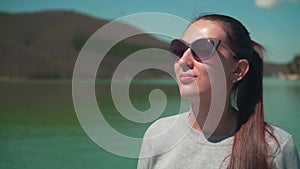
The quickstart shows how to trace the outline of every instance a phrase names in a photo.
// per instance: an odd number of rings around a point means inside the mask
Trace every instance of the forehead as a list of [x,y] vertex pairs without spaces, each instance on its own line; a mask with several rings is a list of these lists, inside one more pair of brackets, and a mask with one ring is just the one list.
[[206,20],[198,20],[190,25],[185,32],[182,39],[189,43],[191,43],[198,39],[203,38],[214,38],[219,39],[222,41],[226,41],[226,34],[222,26],[219,22]]

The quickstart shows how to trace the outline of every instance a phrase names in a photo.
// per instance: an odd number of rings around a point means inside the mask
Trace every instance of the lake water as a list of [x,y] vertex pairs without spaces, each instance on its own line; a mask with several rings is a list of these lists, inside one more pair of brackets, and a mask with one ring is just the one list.
[[[66,168],[113,169],[125,168],[127,169],[136,168],[137,159],[121,157],[110,153],[104,150],[97,145],[85,134],[78,121],[72,102],[71,85],[71,81],[67,80],[30,80],[32,81],[14,82],[0,82],[1,93],[0,98],[0,169],[38,169],[42,168],[47,169],[54,168],[61,169]],[[300,81],[283,81],[273,78],[267,78],[264,82],[264,101],[266,120],[279,126],[292,134],[299,150],[300,147],[300,131],[299,127],[300,111]],[[156,80],[152,81],[140,81],[134,84],[130,88],[130,95],[134,106],[140,110],[145,110],[149,108],[148,97],[149,91],[155,88],[159,87],[164,90],[169,100],[165,111],[161,116],[167,116],[177,113],[179,103],[179,95],[177,87],[174,81],[167,81]],[[96,87],[97,99],[102,101],[98,103],[105,117],[111,126],[120,132],[133,137],[141,137],[146,129],[150,124],[143,124],[131,123],[126,119],[119,115],[110,98],[110,84],[106,81],[98,81]]]

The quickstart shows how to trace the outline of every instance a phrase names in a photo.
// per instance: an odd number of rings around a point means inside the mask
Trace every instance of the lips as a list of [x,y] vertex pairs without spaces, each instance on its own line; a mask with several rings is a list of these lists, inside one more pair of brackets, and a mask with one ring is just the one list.
[[187,84],[192,82],[198,77],[196,75],[192,74],[181,74],[179,77],[180,82],[184,84]]

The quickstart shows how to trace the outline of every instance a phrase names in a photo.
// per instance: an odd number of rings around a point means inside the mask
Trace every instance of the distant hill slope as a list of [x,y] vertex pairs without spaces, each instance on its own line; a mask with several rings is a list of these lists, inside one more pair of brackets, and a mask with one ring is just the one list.
[[78,52],[72,45],[73,39],[80,35],[80,36],[84,35],[88,36],[97,30],[97,28],[106,23],[108,21],[98,20],[86,16],[71,12],[42,12],[38,13],[18,14],[0,14],[0,31],[1,41],[0,50],[1,54],[0,61],[0,76],[32,77],[70,77],[75,59],[76,59]]
[[[45,12],[14,14],[0,13],[0,77],[5,78],[13,77],[18,78],[70,78],[72,75],[74,64],[81,48],[85,41],[96,31],[110,21],[106,20],[98,19],[70,11],[45,11]],[[115,56],[124,54],[132,52],[141,48],[153,47],[166,48],[167,44],[148,35],[141,35],[127,39],[116,47],[108,54],[112,55],[105,65],[107,70],[100,72],[99,76],[103,77],[107,77],[111,76],[110,69],[113,70],[120,60],[120,56]],[[128,25],[122,24],[122,29],[137,29]]]
[[276,76],[280,73],[282,73],[287,72],[287,65],[283,64],[266,63],[265,63],[264,66],[264,76]]
[[[74,66],[80,50],[87,39],[97,30],[110,21],[108,20],[99,19],[71,11],[45,11],[43,12],[16,14],[0,13],[0,79],[21,78],[71,78]],[[111,77],[115,69],[124,57],[138,50],[150,47],[168,49],[168,44],[153,37],[145,34],[128,38],[117,45],[107,55],[101,64],[101,72],[98,72],[98,77]],[[273,75],[277,72],[286,72],[286,65],[265,64],[265,75]],[[165,74],[153,70],[143,74],[143,77],[165,77]],[[137,30],[137,28],[124,24],[119,25],[125,30]],[[109,39],[104,39],[104,41],[109,41]]]

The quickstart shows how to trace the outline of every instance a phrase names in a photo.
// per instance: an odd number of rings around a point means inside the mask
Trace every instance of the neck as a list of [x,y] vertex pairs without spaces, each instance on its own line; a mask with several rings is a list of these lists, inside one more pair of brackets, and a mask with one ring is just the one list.
[[[200,105],[199,102],[191,101],[190,108],[189,124],[194,128],[194,129],[212,136],[229,136],[235,133],[237,125],[237,111],[233,108],[230,105],[228,99],[226,99],[225,108],[224,106],[223,112],[216,112],[210,111],[211,104],[210,103],[210,99],[201,99]],[[219,118],[212,118],[214,119],[210,120],[207,118],[209,113],[210,113],[214,114],[211,116],[215,117],[216,114]]]

